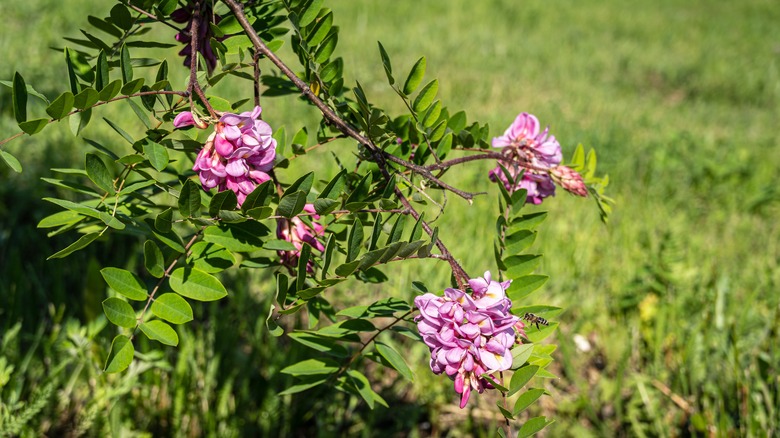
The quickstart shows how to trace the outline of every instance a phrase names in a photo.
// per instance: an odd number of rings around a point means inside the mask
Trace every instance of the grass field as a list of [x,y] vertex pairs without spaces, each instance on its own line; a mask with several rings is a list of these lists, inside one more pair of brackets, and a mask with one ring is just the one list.
[[[779,192],[775,179],[780,159],[780,8],[773,0],[658,2],[628,5],[617,0],[541,1],[358,2],[328,1],[342,30],[337,54],[344,58],[347,79],[361,81],[371,101],[393,113],[402,105],[386,84],[375,43],[381,40],[398,72],[408,70],[420,55],[427,56],[428,78],[439,78],[441,99],[453,112],[464,108],[472,119],[490,123],[492,135],[499,135],[520,111],[533,112],[559,139],[568,158],[578,143],[598,149],[600,171],[610,174],[609,194],[618,201],[608,225],[601,224],[594,203],[561,194],[541,206],[551,212],[533,248],[546,255],[538,271],[552,278],[533,300],[565,307],[555,341],[558,380],[543,382],[550,393],[538,411],[555,419],[548,436],[675,436],[679,435],[770,436],[779,432],[780,262]],[[100,376],[93,363],[98,354],[85,346],[100,326],[94,320],[105,292],[100,279],[71,269],[75,264],[88,273],[122,259],[122,254],[100,249],[59,263],[42,260],[68,240],[49,241],[33,226],[50,208],[37,199],[53,191],[37,178],[51,174],[45,169],[82,162],[85,147],[64,124],[7,145],[26,168],[21,176],[0,168],[0,339],[0,391],[6,414],[41,404],[26,422],[25,434],[135,430],[156,434],[221,435],[261,432],[295,435],[290,422],[297,411],[286,412],[272,391],[279,362],[267,349],[273,342],[259,324],[267,310],[254,298],[264,286],[257,282],[219,308],[199,308],[206,322],[195,326],[178,354],[159,358],[160,368],[119,378]],[[61,55],[46,48],[61,45],[54,30],[74,37],[86,24],[76,10],[95,7],[83,0],[0,3],[7,24],[0,33],[0,79],[9,80],[17,70],[40,91],[53,98],[65,70]],[[396,413],[364,413],[348,433],[377,437],[382,429],[413,436],[439,433],[450,436],[491,435],[484,413],[492,408],[485,400],[472,411],[453,412],[450,384],[429,374],[424,350],[409,353],[420,358],[415,383],[390,385],[397,395]],[[490,164],[482,163],[448,178],[466,188],[492,193],[470,205],[450,198],[448,215],[439,221],[446,241],[471,275],[492,268],[493,189],[486,176]],[[391,271],[383,288],[411,298],[410,280],[423,277],[428,285],[446,285],[446,267],[422,263]],[[316,113],[298,103],[269,98],[263,102],[265,119],[290,131],[315,122]],[[8,88],[0,88],[1,138],[15,133]],[[68,364],[62,379],[44,381],[49,366],[44,358]],[[94,122],[85,135],[112,141],[112,131]],[[485,245],[457,246],[457,241],[473,236]],[[314,166],[324,154],[315,154],[295,165]],[[123,403],[104,392],[119,384]],[[105,407],[116,406],[107,420],[99,417]],[[349,155],[350,143],[338,143],[339,153]],[[101,113],[121,118],[119,108]]]

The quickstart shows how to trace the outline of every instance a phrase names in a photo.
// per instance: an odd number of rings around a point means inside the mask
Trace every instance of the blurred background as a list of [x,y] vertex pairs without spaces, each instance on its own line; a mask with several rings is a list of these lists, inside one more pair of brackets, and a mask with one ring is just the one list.
[[[536,209],[551,211],[532,250],[546,255],[537,272],[552,277],[531,301],[563,307],[558,333],[548,341],[559,346],[551,369],[560,378],[533,382],[551,393],[531,413],[555,418],[547,436],[773,436],[779,430],[780,230],[780,191],[775,180],[780,158],[780,8],[775,0],[622,2],[617,0],[395,2],[328,0],[341,31],[336,55],[344,58],[347,83],[359,80],[373,103],[396,115],[403,105],[387,86],[375,42],[382,41],[397,72],[406,72],[421,55],[427,56],[427,79],[440,79],[440,97],[451,113],[464,109],[472,121],[489,122],[492,135],[500,135],[520,111],[532,112],[558,138],[568,159],[579,142],[598,151],[600,172],[610,175],[608,194],[618,202],[607,226],[600,222],[595,203],[560,193]],[[22,175],[0,165],[0,434],[31,436],[493,436],[498,414],[491,396],[473,397],[467,409],[458,410],[450,380],[429,373],[426,347],[408,342],[406,358],[416,367],[414,383],[380,370],[366,370],[392,408],[372,410],[343,394],[317,390],[293,396],[276,396],[291,381],[278,370],[310,353],[267,333],[264,323],[273,289],[269,273],[226,272],[230,297],[216,304],[196,306],[195,322],[179,327],[180,347],[141,355],[128,372],[116,376],[99,372],[115,328],[107,326],[99,304],[108,295],[99,271],[103,266],[137,267],[139,240],[129,236],[95,244],[62,260],[44,260],[76,239],[68,234],[50,239],[35,224],[56,209],[40,198],[66,195],[41,178],[62,178],[53,168],[81,166],[89,146],[62,122],[33,137],[23,137],[3,146],[22,161]],[[11,80],[15,70],[50,100],[63,90],[64,67],[61,36],[80,37],[79,28],[87,29],[86,13],[105,17],[112,6],[82,0],[31,0],[1,3],[0,80]],[[461,188],[491,193],[470,204],[451,198],[446,216],[438,221],[443,237],[471,275],[493,268],[492,243],[495,189],[486,178],[490,163],[477,162],[447,176]],[[326,298],[337,304],[387,294],[412,300],[411,280],[420,278],[435,289],[447,286],[447,267],[421,261],[387,269],[388,282],[368,287],[353,281]],[[265,98],[263,116],[273,127],[285,126],[288,133],[317,124],[317,113],[296,99]],[[103,106],[82,135],[123,151],[122,141],[98,116],[106,116],[142,133],[126,105]],[[0,85],[0,138],[17,133],[9,88]],[[315,170],[321,180],[333,176],[326,151],[296,160],[295,165]],[[339,156],[350,157],[352,145],[347,142],[333,145]],[[249,97],[250,90],[225,88],[221,95]],[[186,72],[182,66],[173,85],[183,89]],[[181,63],[172,48],[167,55],[172,70]],[[174,30],[159,29],[161,37],[173,40]],[[295,58],[283,49],[281,53],[290,64]],[[30,99],[31,112],[44,113]]]

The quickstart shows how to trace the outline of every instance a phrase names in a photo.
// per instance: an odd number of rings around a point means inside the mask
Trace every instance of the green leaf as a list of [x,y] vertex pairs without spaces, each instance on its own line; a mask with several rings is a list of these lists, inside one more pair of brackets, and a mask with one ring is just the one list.
[[96,232],[92,232],[84,235],[75,242],[67,247],[48,257],[47,260],[59,258],[63,258],[72,253],[76,251],[84,248],[99,237],[100,233]]
[[414,241],[419,240],[423,232],[422,223],[424,219],[424,212],[422,212],[419,217],[414,226],[411,233],[409,240],[410,243]]
[[328,83],[332,81],[338,77],[341,77],[343,73],[343,61],[341,58],[337,58],[337,59],[329,63],[323,67],[320,71],[320,78],[324,83]]
[[323,4],[323,0],[311,0],[309,3],[301,13],[298,22],[299,27],[303,28],[307,26],[314,21],[318,14]]
[[43,200],[53,203],[62,207],[79,213],[83,215],[95,218],[100,220],[107,225],[115,229],[124,229],[125,225],[121,221],[109,214],[81,204],[65,200],[53,198],[43,198]]
[[325,252],[323,258],[322,275],[322,279],[325,279],[332,260],[332,256],[334,251],[337,244],[334,234],[331,234],[328,238],[325,248]]
[[533,352],[534,344],[523,344],[515,347],[511,350],[513,357],[513,368],[518,368],[524,365],[529,358]]
[[193,217],[198,215],[201,207],[201,187],[191,179],[187,179],[182,189],[178,201],[178,206],[180,214],[184,217]]
[[[442,105],[440,100],[436,100],[428,109],[422,119],[421,124],[426,128],[430,128],[438,121],[442,111]],[[446,129],[446,123],[444,127]]]
[[47,114],[53,118],[58,120],[63,118],[67,116],[70,112],[73,107],[74,103],[74,95],[70,92],[65,92],[56,98],[46,109]]
[[241,207],[242,211],[246,213],[250,210],[267,205],[268,197],[274,188],[273,181],[269,180],[264,182],[256,187],[246,198]]
[[156,216],[154,223],[155,228],[162,233],[169,233],[172,229],[172,222],[173,210],[172,208],[168,208]]
[[283,273],[279,272],[276,275],[277,284],[276,291],[276,299],[278,303],[282,305],[286,302],[289,285],[289,279],[287,275]]
[[86,88],[75,96],[73,106],[76,108],[83,110],[93,106],[99,101],[99,93],[95,89],[91,88]]
[[169,155],[167,149],[160,144],[147,139],[146,140],[143,146],[143,151],[152,166],[158,171],[162,171],[167,165],[169,161]]
[[437,142],[442,139],[446,131],[446,120],[441,120],[430,130],[429,138],[431,142]]
[[130,13],[125,5],[121,4],[117,4],[110,10],[110,16],[112,24],[113,24],[121,29],[126,31],[131,29],[133,25],[134,21]]
[[426,69],[426,57],[421,57],[414,65],[411,70],[405,82],[402,90],[405,95],[410,95],[415,91],[422,81],[424,77]]
[[111,297],[103,301],[102,304],[103,310],[108,320],[119,327],[132,328],[136,326],[136,317],[132,306],[125,301],[115,297]]
[[22,173],[22,167],[18,159],[9,153],[3,150],[0,150],[0,156],[11,169],[18,173]]
[[187,259],[187,263],[207,273],[215,273],[220,272],[233,266],[237,261],[230,251],[220,245],[209,242],[200,241],[194,244],[190,249],[190,254]]
[[407,379],[411,381],[413,380],[413,373],[401,355],[389,345],[379,342],[375,342],[375,347],[378,353],[390,363],[394,369]]
[[392,68],[390,59],[388,55],[381,42],[377,42],[379,47],[380,55],[382,62],[388,81],[391,86],[396,82],[392,74]]
[[279,372],[286,374],[297,376],[304,376],[330,374],[334,373],[339,369],[339,365],[335,360],[325,358],[323,359],[307,359],[284,368]]
[[285,196],[281,199],[277,208],[277,215],[289,218],[293,218],[302,211],[306,203],[307,194],[303,191],[298,191],[289,195]]
[[275,251],[295,251],[298,249],[290,242],[285,240],[277,239],[272,239],[264,242],[263,245],[263,249]]
[[448,126],[456,135],[466,127],[467,121],[467,117],[465,111],[459,111],[451,116],[448,121]]
[[144,263],[147,270],[151,275],[157,278],[161,278],[164,274],[164,258],[162,253],[158,246],[151,240],[147,240],[144,244]]
[[517,438],[525,438],[531,436],[535,434],[553,422],[553,420],[547,421],[545,417],[534,417],[525,422],[518,432]]
[[[532,329],[531,326],[527,326],[526,334],[529,341],[533,343],[537,343],[551,335],[558,327],[558,323],[550,322],[548,326],[542,326],[538,329],[534,325]],[[531,359],[529,363],[539,364],[538,361]]]
[[193,320],[193,310],[186,300],[177,294],[171,293],[166,293],[154,299],[151,308],[152,313],[162,319],[174,324],[182,324]]
[[217,226],[209,226],[204,231],[204,241],[218,244],[233,252],[250,252],[263,249],[263,237],[268,236],[271,230],[259,222],[251,221],[241,223],[225,224],[221,224]]
[[192,299],[200,301],[212,301],[220,299],[228,295],[225,288],[217,278],[207,273],[196,268],[178,268],[171,273],[169,282],[172,289],[179,294]]
[[363,374],[356,370],[351,369],[347,371],[348,376],[352,379],[352,383],[360,395],[367,403],[370,409],[373,409],[375,402],[387,407],[387,403],[375,392],[371,388],[370,382],[368,380]]
[[336,275],[343,277],[346,277],[352,274],[359,266],[361,262],[360,260],[356,260],[351,262],[340,265],[335,270]]
[[333,178],[323,190],[318,198],[321,199],[337,199],[344,189],[345,185],[346,174],[346,170],[342,170]]
[[303,379],[300,383],[293,385],[277,394],[280,396],[293,394],[301,392],[324,383],[329,380],[328,377],[317,377],[313,378]]
[[546,283],[549,277],[545,275],[529,275],[513,279],[509,292],[510,299],[516,302],[526,297],[538,289]]
[[347,357],[349,353],[346,348],[333,340],[333,339],[311,333],[297,331],[288,334],[289,338],[310,348],[338,357]]
[[77,137],[81,132],[88,124],[91,119],[92,112],[92,108],[89,108],[83,111],[76,112],[69,117],[69,126],[72,133]]
[[317,63],[321,64],[329,58],[335,49],[338,41],[338,33],[334,32],[327,36],[316,51],[314,55],[314,59]]
[[118,335],[113,339],[110,351],[103,370],[106,373],[115,373],[123,371],[128,368],[133,359],[134,353],[134,349],[132,343],[128,337],[122,335]]
[[106,56],[105,52],[101,50],[98,56],[96,67],[95,66],[96,72],[95,88],[98,90],[103,90],[106,85],[108,85],[110,79],[109,74],[109,67]]
[[318,199],[313,203],[316,213],[322,215],[327,214],[335,210],[339,206],[340,202],[335,200],[329,199]]
[[505,241],[508,254],[517,254],[529,248],[534,243],[536,236],[536,232],[528,230],[521,230],[506,237]]
[[[78,94],[80,90],[80,86],[77,78],[75,69],[74,64],[75,53],[66,47],[64,50],[65,57],[69,80],[70,87],[72,95]],[[94,37],[86,32],[82,31],[82,33],[90,39],[90,41],[93,41]],[[98,40],[102,45],[102,41]],[[100,46],[97,43],[96,46]]]
[[359,218],[356,217],[349,235],[348,240],[347,263],[351,262],[356,259],[360,251],[362,244],[364,235],[363,232],[363,226]]
[[158,320],[153,320],[148,322],[140,324],[140,329],[149,339],[158,341],[166,345],[174,346],[178,345],[179,340],[177,334],[173,328],[165,322]]
[[535,401],[545,393],[544,389],[537,388],[533,388],[520,395],[520,396],[515,403],[513,411],[514,415],[516,415],[520,413],[526,409]]
[[311,246],[307,243],[303,243],[301,249],[298,261],[297,271],[296,286],[297,291],[303,290],[305,286],[305,282],[307,274],[307,266],[309,259],[311,255]]
[[[309,172],[296,180],[296,181],[285,190],[283,197],[298,191],[302,191],[308,195],[313,183],[314,177],[313,172]],[[298,135],[295,136],[294,143],[298,139]],[[305,138],[303,141],[306,142]]]
[[545,220],[547,216],[547,212],[537,212],[524,215],[512,220],[509,227],[507,229],[507,233],[512,233],[516,231],[526,229],[530,230],[534,228],[540,224]]
[[104,117],[103,119],[109,126],[127,141],[131,144],[131,145],[135,143],[135,140],[126,132],[122,129],[116,124],[110,120]]
[[422,113],[424,111],[431,105],[435,98],[438,92],[438,80],[434,79],[434,80],[428,83],[420,92],[414,101],[413,106],[414,111],[418,113]]
[[511,379],[510,384],[508,396],[512,396],[520,390],[537,372],[539,370],[539,366],[533,365],[527,365],[515,371]]
[[215,217],[219,214],[220,210],[226,210],[233,211],[237,206],[237,198],[235,193],[231,190],[225,190],[213,196],[209,204],[209,216]]
[[312,29],[307,39],[307,42],[310,47],[314,47],[320,44],[328,34],[332,27],[333,17],[333,12],[329,12],[323,16]]
[[389,245],[399,241],[403,233],[405,221],[407,220],[407,215],[399,215],[389,235],[385,244]]
[[[120,67],[122,75],[122,81],[125,85],[133,80],[133,71],[128,47],[125,43],[121,48],[120,61]],[[116,6],[118,7],[125,8],[121,4]]]
[[49,119],[43,118],[39,118],[41,119],[36,119],[19,123],[19,128],[29,135],[33,135],[39,132],[48,125]]
[[284,334],[284,330],[276,323],[274,316],[274,311],[277,307],[272,303],[270,307],[269,313],[266,319],[266,327],[271,335],[275,337],[278,337]]
[[138,92],[142,89],[144,84],[145,80],[144,78],[138,78],[131,81],[122,86],[120,90],[123,95],[128,96]]
[[108,267],[101,270],[101,274],[108,285],[115,291],[132,300],[139,301],[144,301],[148,298],[146,285],[134,274],[124,269]]
[[506,272],[508,278],[516,278],[530,274],[536,269],[541,262],[541,255],[519,255],[515,256],[510,256],[504,260],[504,264],[507,268]]
[[99,97],[101,101],[108,101],[115,97],[119,93],[122,88],[122,80],[118,79],[111,82],[101,89],[99,93]]
[[114,195],[115,193],[113,179],[108,169],[102,159],[97,154],[91,153],[87,153],[85,160],[85,167],[87,175],[92,182],[102,190],[106,192],[110,195]]
[[17,72],[16,72],[13,79],[12,96],[12,103],[16,120],[21,124],[27,120],[27,100],[28,94],[25,82],[22,76]]

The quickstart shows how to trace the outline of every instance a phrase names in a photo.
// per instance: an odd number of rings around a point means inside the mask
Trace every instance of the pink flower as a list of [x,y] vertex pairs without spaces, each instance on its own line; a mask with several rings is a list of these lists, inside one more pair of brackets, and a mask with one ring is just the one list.
[[524,328],[520,319],[510,313],[511,302],[505,293],[511,281],[499,282],[492,280],[490,272],[485,272],[483,277],[469,280],[471,294],[457,289],[446,288],[442,297],[429,293],[416,297],[414,302],[420,313],[415,319],[424,342],[431,350],[430,368],[436,374],[446,373],[454,382],[455,391],[461,395],[460,408],[465,407],[473,389],[480,393],[487,389],[491,389],[492,385],[480,376],[510,369],[513,359],[510,349],[516,342],[516,331]]
[[531,162],[536,167],[548,168],[559,164],[562,159],[561,147],[554,136],[548,136],[549,126],[541,133],[539,129],[539,121],[534,115],[526,113],[520,113],[502,136],[493,138],[492,145],[495,147],[515,149],[515,153]]
[[[230,190],[236,193],[239,208],[243,203],[247,196],[260,184],[271,179],[268,172],[272,169],[276,154],[276,140],[271,137],[272,129],[267,123],[256,118],[261,114],[262,109],[258,106],[250,112],[246,112],[239,115],[230,113],[223,114],[203,148],[199,153],[192,168],[198,173],[203,189],[207,191],[216,187],[219,191]],[[188,126],[190,122],[197,123],[192,114],[188,112],[178,114],[174,122],[175,127]]]
[[174,119],[173,124],[175,128],[181,128],[190,126],[194,126],[196,124],[193,115],[190,111],[183,111],[177,115]]
[[[502,153],[511,160],[511,165],[504,163],[511,176],[515,180],[512,184],[499,166],[491,170],[489,176],[492,181],[503,183],[507,190],[511,192],[521,189],[527,189],[527,201],[538,205],[544,198],[555,195],[555,185],[547,172],[559,165],[562,159],[561,146],[554,136],[549,135],[549,127],[540,132],[539,120],[533,115],[526,113],[520,113],[502,136],[493,138],[492,145],[502,149]],[[518,179],[521,170],[525,171],[522,177]]]
[[[304,243],[308,244],[314,249],[323,252],[325,248],[319,238],[323,236],[325,227],[315,221],[321,218],[316,212],[313,204],[306,204],[304,207],[304,212],[312,214],[307,217],[311,218],[310,225],[305,222],[299,217],[295,217],[291,219],[279,219],[277,223],[277,235],[279,239],[285,240],[291,243],[295,246],[296,250],[292,251],[278,251],[283,263],[289,266],[296,266]],[[306,271],[313,272],[314,268],[313,262],[309,260]]]

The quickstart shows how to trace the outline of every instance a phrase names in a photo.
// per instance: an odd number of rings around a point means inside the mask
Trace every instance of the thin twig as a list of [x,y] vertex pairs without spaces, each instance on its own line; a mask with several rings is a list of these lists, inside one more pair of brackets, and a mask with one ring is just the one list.
[[[134,330],[134,334],[131,338],[135,336],[135,332],[140,326],[146,312],[153,301],[156,294],[164,282],[169,276],[174,267],[176,266],[181,257],[181,256],[173,260],[164,272],[163,276],[160,279],[155,286],[148,298],[144,308],[137,319],[137,324]],[[184,247],[185,250],[183,256],[187,257],[192,246],[197,240],[197,239],[206,227],[204,226],[199,231],[194,234],[188,243]]]
[[[188,91],[194,91],[209,112],[212,118],[217,119],[217,115],[205,95],[199,84],[197,77],[197,70],[199,58],[198,51],[199,28],[201,19],[200,12],[200,2],[196,0],[194,7],[190,35],[191,39],[190,76],[188,87]],[[190,102],[191,108],[194,113],[194,103],[190,94]]]

